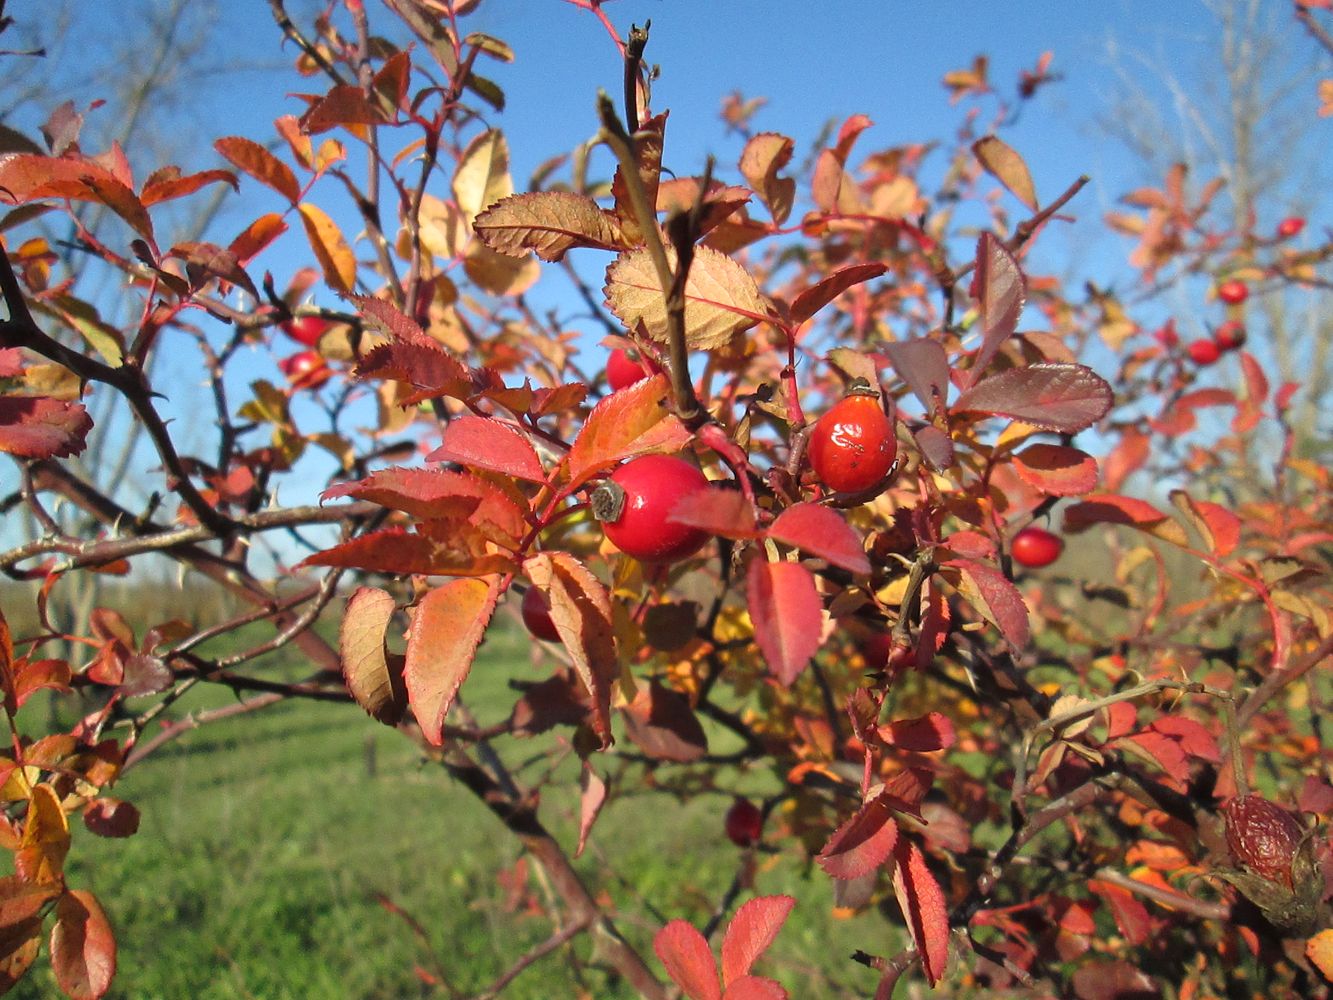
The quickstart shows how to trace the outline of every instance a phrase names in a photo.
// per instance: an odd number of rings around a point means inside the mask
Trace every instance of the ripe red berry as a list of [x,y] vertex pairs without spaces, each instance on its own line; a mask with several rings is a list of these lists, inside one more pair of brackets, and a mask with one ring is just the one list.
[[303,351],[283,359],[279,363],[279,367],[290,383],[293,390],[316,389],[323,385],[331,378],[333,373],[321,355],[315,351]]
[[281,329],[293,339],[309,347],[315,347],[320,339],[332,326],[330,322],[317,316],[299,316],[281,324]]
[[725,831],[728,838],[738,846],[747,847],[759,841],[762,833],[763,815],[759,807],[746,798],[737,797],[725,815]]
[[893,466],[897,449],[894,421],[885,411],[877,395],[857,389],[854,382],[853,390],[818,419],[811,432],[808,447],[810,464],[821,483],[836,492],[861,492],[883,481]]
[[1239,863],[1264,878],[1292,887],[1292,863],[1305,831],[1298,819],[1285,808],[1252,794],[1242,797],[1232,798],[1223,807],[1227,843],[1232,854]]
[[1248,287],[1244,282],[1237,279],[1229,279],[1217,285],[1217,295],[1225,303],[1229,305],[1239,305],[1247,300],[1249,292]]
[[553,642],[561,640],[552,618],[549,602],[544,594],[535,587],[529,587],[523,596],[521,607],[521,615],[525,626],[533,637],[541,640]]
[[1225,351],[1235,350],[1245,345],[1247,334],[1244,324],[1236,320],[1230,320],[1221,324],[1214,333],[1213,342],[1220,350]]
[[698,551],[711,537],[705,530],[668,521],[667,517],[680,500],[695,491],[707,488],[707,480],[696,466],[679,457],[655,454],[631,459],[620,467],[592,493],[592,508],[606,535],[621,551],[644,562],[669,563],[684,559]]
[[608,384],[614,392],[640,381],[659,370],[656,364],[632,349],[616,348],[609,356],[606,368]]
[[1039,527],[1030,525],[1019,531],[1011,541],[1010,549],[1013,560],[1023,566],[1030,568],[1040,568],[1051,564],[1059,558],[1064,548],[1064,542],[1058,535]]
[[1285,239],[1291,238],[1299,234],[1303,229],[1305,225],[1305,220],[1300,217],[1287,217],[1280,222],[1277,228],[1277,233],[1280,238]]
[[1221,358],[1222,348],[1212,339],[1198,339],[1190,343],[1187,347],[1187,352],[1192,361],[1201,367],[1213,364]]

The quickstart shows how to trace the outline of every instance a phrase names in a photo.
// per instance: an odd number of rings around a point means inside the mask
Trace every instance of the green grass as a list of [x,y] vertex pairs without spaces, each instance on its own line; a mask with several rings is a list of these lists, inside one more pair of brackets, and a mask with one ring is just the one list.
[[[517,843],[475,799],[395,732],[375,724],[354,707],[300,701],[199,728],[161,750],[124,777],[113,793],[136,803],[144,816],[139,834],[126,840],[102,840],[76,825],[68,872],[70,885],[94,889],[113,919],[120,946],[119,970],[111,996],[128,1000],[285,1000],[442,996],[423,987],[412,966],[430,961],[405,924],[375,901],[380,892],[419,919],[452,984],[466,994],[478,991],[552,929],[543,917],[506,913],[495,873],[520,857]],[[593,846],[577,864],[594,891],[607,893],[622,910],[619,925],[662,975],[650,948],[650,927],[634,919],[646,898],[665,918],[684,917],[700,925],[736,871],[740,853],[720,835],[726,797],[707,793],[685,804],[655,793],[629,795],[610,804],[593,831]],[[870,993],[875,975],[847,960],[857,946],[890,953],[901,943],[874,913],[843,921],[830,916],[830,882],[788,857],[761,857],[756,892],[790,892],[799,905],[759,971],[780,978],[795,997],[818,998]],[[581,988],[597,999],[633,996],[589,965],[590,943],[581,939],[524,973],[503,995],[514,1000],[576,997]],[[524,638],[502,632],[488,643],[463,693],[483,723],[501,716],[514,695],[505,688],[508,676],[539,677],[542,669],[527,664]],[[543,791],[541,817],[572,849],[579,801],[572,760]],[[58,996],[44,956],[12,995],[23,998]],[[511,762],[556,749],[554,736],[500,745]],[[210,689],[181,700],[180,712],[227,703],[229,694]],[[772,779],[755,774],[744,779],[770,788]]]

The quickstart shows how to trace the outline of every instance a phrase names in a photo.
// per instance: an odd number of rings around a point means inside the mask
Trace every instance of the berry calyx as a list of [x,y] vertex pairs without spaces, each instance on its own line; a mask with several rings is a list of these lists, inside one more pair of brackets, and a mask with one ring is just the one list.
[[1305,219],[1300,217],[1286,217],[1278,224],[1277,231],[1277,235],[1282,239],[1289,239],[1299,234],[1304,229],[1305,223]]
[[303,351],[280,360],[279,367],[290,383],[293,390],[316,389],[323,385],[332,377],[333,373],[321,355],[315,351]]
[[744,797],[737,797],[726,814],[724,824],[726,836],[737,846],[748,847],[758,842],[762,833],[763,815],[759,807]]
[[1230,320],[1223,323],[1214,331],[1213,342],[1219,349],[1225,352],[1238,349],[1244,345],[1247,338],[1247,334],[1244,324],[1236,320]]
[[617,348],[611,352],[607,362],[606,371],[608,384],[612,391],[618,391],[649,377],[660,370],[656,364],[632,348]]
[[1063,539],[1051,532],[1039,527],[1030,525],[1019,531],[1012,539],[1010,545],[1010,553],[1014,561],[1027,568],[1039,568],[1047,566],[1056,561],[1062,553],[1064,546]]
[[1222,348],[1213,339],[1198,339],[1190,343],[1187,347],[1187,352],[1191,360],[1199,366],[1208,366],[1218,361],[1221,356]]
[[560,637],[552,618],[550,606],[546,596],[535,587],[529,587],[523,596],[521,607],[521,616],[525,626],[533,637],[540,640],[552,642],[560,642]]
[[708,481],[696,466],[676,456],[655,454],[637,457],[623,464],[591,494],[593,515],[600,521],[607,538],[623,552],[644,562],[669,563],[684,559],[698,551],[712,537],[703,529],[668,521],[668,515],[683,498],[707,487]]
[[1257,795],[1231,798],[1223,807],[1227,844],[1233,856],[1241,865],[1264,878],[1293,887],[1292,862],[1305,833],[1304,827],[1294,815],[1284,808]]
[[835,492],[859,493],[883,482],[893,467],[897,449],[894,421],[885,411],[877,394],[862,380],[856,380],[847,395],[821,416],[814,426],[809,437],[808,452],[811,467],[822,484]]
[[323,318],[309,315],[295,317],[280,324],[280,328],[291,338],[309,347],[315,347],[322,336],[334,325]]
[[1244,282],[1237,279],[1229,279],[1217,285],[1217,294],[1219,299],[1229,305],[1239,305],[1247,300],[1249,292],[1248,287]]

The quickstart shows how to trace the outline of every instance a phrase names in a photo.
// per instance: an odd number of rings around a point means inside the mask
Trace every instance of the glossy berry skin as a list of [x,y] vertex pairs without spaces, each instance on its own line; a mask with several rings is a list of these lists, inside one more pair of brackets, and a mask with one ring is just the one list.
[[529,587],[523,597],[521,605],[521,614],[524,625],[532,636],[537,639],[552,642],[560,642],[560,637],[552,618],[549,603],[545,595],[535,587]]
[[1306,831],[1296,817],[1286,809],[1257,795],[1251,795],[1229,799],[1223,808],[1227,844],[1234,858],[1242,865],[1266,879],[1292,886],[1292,862]]
[[1286,239],[1292,238],[1304,230],[1305,220],[1300,217],[1289,217],[1282,219],[1277,228],[1277,233],[1279,238]]
[[743,797],[737,797],[726,814],[724,823],[726,835],[737,846],[748,847],[758,842],[762,834],[763,814],[755,804]]
[[281,329],[291,338],[309,347],[316,346],[320,338],[332,327],[331,323],[317,316],[300,316],[281,324]]
[[1028,526],[1018,532],[1011,541],[1010,552],[1014,561],[1027,568],[1039,568],[1047,566],[1056,561],[1062,553],[1064,546],[1063,539],[1051,532],[1036,526]]
[[1213,343],[1224,352],[1238,349],[1245,344],[1247,337],[1246,329],[1240,321],[1230,320],[1221,324],[1213,334]]
[[1187,347],[1187,352],[1191,360],[1199,366],[1208,366],[1218,361],[1221,356],[1222,348],[1212,339],[1200,339],[1191,342]]
[[1234,278],[1221,283],[1217,287],[1217,295],[1225,303],[1229,305],[1239,305],[1246,301],[1249,293],[1247,284]]
[[679,457],[656,454],[637,457],[620,466],[592,495],[593,510],[607,537],[624,553],[648,563],[672,563],[693,555],[713,536],[693,526],[668,522],[667,517],[680,500],[696,491],[707,488],[707,480],[697,467]]
[[283,373],[291,384],[293,390],[316,389],[323,385],[331,378],[333,373],[321,355],[315,351],[303,351],[283,359],[278,364]]
[[869,489],[882,481],[892,468],[896,456],[897,444],[893,421],[885,412],[878,397],[870,394],[850,393],[819,418],[811,432],[808,447],[810,464],[821,483],[832,491],[855,493]]
[[609,356],[606,369],[607,380],[612,391],[617,391],[639,382],[658,370],[656,365],[647,360],[648,371],[645,371],[642,356],[635,352],[633,357],[628,349],[616,348]]

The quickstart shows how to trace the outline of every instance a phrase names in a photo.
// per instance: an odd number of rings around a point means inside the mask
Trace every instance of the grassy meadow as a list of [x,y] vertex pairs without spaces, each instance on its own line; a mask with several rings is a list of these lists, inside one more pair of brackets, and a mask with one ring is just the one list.
[[[94,889],[112,916],[121,950],[113,997],[125,1000],[346,1000],[474,995],[551,930],[544,917],[506,910],[506,890],[495,877],[521,857],[516,843],[487,811],[400,735],[373,722],[352,705],[294,702],[199,727],[163,748],[124,776],[113,792],[142,810],[141,831],[125,841],[101,839],[76,824],[68,872],[70,885]],[[607,806],[578,865],[591,885],[625,910],[618,923],[662,974],[648,947],[652,928],[634,921],[647,899],[664,919],[684,917],[701,926],[737,869],[740,852],[721,836],[727,797],[709,792],[684,805],[663,794],[632,794]],[[876,976],[847,959],[856,947],[892,953],[902,941],[874,914],[839,920],[830,913],[830,881],[786,855],[769,855],[761,858],[756,891],[791,893],[799,904],[759,971],[781,979],[794,996],[815,999],[869,994]],[[581,938],[519,975],[502,996],[516,1000],[629,997],[634,994],[596,969],[588,940]],[[540,678],[525,636],[497,628],[462,693],[483,724],[502,717],[515,695],[505,687],[509,677]],[[578,793],[575,763],[568,761],[542,794],[542,818],[571,849],[576,840]],[[12,995],[26,999],[58,996],[44,955]],[[174,717],[232,701],[226,690],[194,690],[173,708]],[[554,735],[500,747],[510,761],[557,752]],[[376,900],[384,895],[418,920],[425,942]],[[424,985],[414,965],[444,975],[454,993]],[[775,788],[770,775],[753,774],[740,779],[754,791]],[[265,669],[296,676],[302,667],[288,655]],[[540,898],[543,883],[530,870],[526,887]]]

